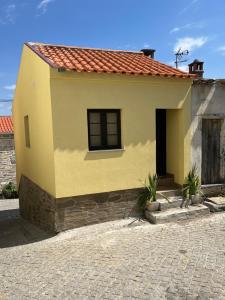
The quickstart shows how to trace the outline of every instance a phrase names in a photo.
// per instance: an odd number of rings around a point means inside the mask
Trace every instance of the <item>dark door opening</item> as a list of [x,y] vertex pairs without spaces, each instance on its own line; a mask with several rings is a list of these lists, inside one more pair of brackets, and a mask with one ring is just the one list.
[[220,168],[220,139],[221,127],[222,119],[203,119],[202,122],[202,184],[212,184],[221,183]]
[[156,109],[156,171],[158,175],[158,176],[162,176],[166,175],[166,109]]

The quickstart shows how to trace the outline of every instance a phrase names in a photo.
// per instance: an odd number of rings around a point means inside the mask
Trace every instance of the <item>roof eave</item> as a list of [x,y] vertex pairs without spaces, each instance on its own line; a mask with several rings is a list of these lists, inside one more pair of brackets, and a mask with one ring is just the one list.
[[53,68],[59,69],[57,70],[65,72],[64,71],[81,73],[96,74],[114,74],[121,75],[146,76],[158,77],[169,78],[174,78],[191,79],[195,79],[196,77],[196,75],[186,73],[180,74],[174,74],[170,75],[166,74],[161,74],[143,73],[136,73],[123,71],[119,72],[115,72],[99,71],[94,71],[79,70],[73,69],[63,68],[56,66]]
[[0,130],[0,135],[14,135],[14,132],[10,131],[11,132],[1,132]]
[[58,66],[51,62],[48,58],[43,55],[38,51],[28,42],[24,43],[24,45],[25,45],[30,49],[36,54],[50,66],[53,68],[59,68]]

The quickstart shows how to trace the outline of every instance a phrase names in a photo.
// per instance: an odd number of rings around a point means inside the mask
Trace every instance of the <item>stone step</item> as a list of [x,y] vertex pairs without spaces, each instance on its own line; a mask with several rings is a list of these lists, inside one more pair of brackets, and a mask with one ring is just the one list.
[[216,212],[225,211],[225,197],[219,196],[217,197],[211,197],[205,200],[204,203],[210,210],[212,212]]
[[164,199],[164,197],[168,197],[166,198],[181,196],[182,194],[182,193],[181,189],[168,189],[164,190],[158,190],[157,193],[157,199]]
[[157,199],[157,202],[159,202],[159,209],[160,211],[164,211],[168,209],[175,208],[179,208],[183,200],[184,199],[180,196],[175,196],[171,197],[168,197],[168,200],[164,199],[166,198],[161,198]]
[[205,201],[204,200],[204,205],[208,207],[210,210],[210,212],[218,212],[225,211],[225,205],[217,205],[211,202]]
[[151,211],[146,210],[145,212],[145,216],[148,221],[154,224],[160,224],[170,222],[175,222],[183,220],[186,220],[199,217],[206,216],[210,214],[210,212],[209,208],[201,204],[194,206],[189,206],[189,208],[171,208],[167,210],[163,211],[149,212]]
[[174,184],[174,175],[170,174],[168,174],[164,176],[159,176],[158,179],[158,185],[161,186],[169,186]]

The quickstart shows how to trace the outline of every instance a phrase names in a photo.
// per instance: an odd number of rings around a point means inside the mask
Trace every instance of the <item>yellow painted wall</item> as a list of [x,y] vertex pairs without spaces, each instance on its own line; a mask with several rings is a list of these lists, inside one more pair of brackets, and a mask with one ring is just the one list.
[[167,111],[167,124],[166,122],[167,130],[167,153],[166,157],[167,161],[167,172],[175,175],[175,182],[179,182],[182,177],[184,165],[176,158],[182,158],[182,162],[183,161],[183,157],[182,153],[184,148],[183,147],[183,141],[181,138],[183,129],[182,131],[182,127],[177,125],[180,124],[180,120],[181,110],[176,109],[172,109]]
[[[26,176],[41,187],[53,195],[55,195],[54,157],[54,152],[52,130],[52,116],[50,90],[50,70],[49,66],[26,46],[25,45],[22,54],[22,55],[14,101],[13,104],[13,116],[15,131],[16,163],[17,171],[17,181],[18,185],[22,174]],[[29,115],[30,133],[31,148],[25,147],[24,116]]]
[[[141,187],[148,173],[155,173],[156,156],[155,149],[155,109],[160,108],[176,110],[168,114],[172,124],[168,130],[171,140],[167,145],[169,148],[167,156],[169,160],[168,168],[175,176],[178,183],[182,183],[185,176],[190,166],[189,151],[189,130],[191,115],[190,109],[191,94],[190,96],[191,79],[173,79],[137,76],[97,74],[81,74],[73,72],[66,72],[60,73],[55,70],[51,69],[51,88],[53,123],[54,151],[55,169],[56,197],[62,197]],[[121,109],[121,123],[123,151],[112,151],[88,152],[87,110],[92,108],[110,108]]]
[[167,172],[175,175],[175,182],[182,184],[185,177],[190,168],[190,118],[190,104],[187,100],[183,109],[175,110],[168,110],[167,113]]
[[[191,116],[190,104],[191,97],[190,92],[192,80],[188,79],[171,79],[152,77],[98,74],[81,74],[74,72],[66,72],[60,73],[52,69],[40,58],[25,46],[23,52],[13,107],[17,166],[17,180],[19,184],[21,174],[25,175],[53,196],[62,197],[141,187],[148,173],[155,173],[156,156],[155,149],[155,108],[161,108],[168,109],[167,114],[167,172],[174,174],[177,182],[182,183],[185,176],[190,167],[190,142],[189,131]],[[87,110],[92,108],[110,108],[121,109],[122,150],[88,152]],[[25,115],[29,115],[31,148],[25,147],[24,119]]]

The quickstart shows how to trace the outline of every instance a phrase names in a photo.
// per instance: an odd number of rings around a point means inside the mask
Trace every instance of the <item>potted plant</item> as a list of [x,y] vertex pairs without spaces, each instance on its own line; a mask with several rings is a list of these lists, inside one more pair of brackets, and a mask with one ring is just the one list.
[[201,193],[200,188],[201,188],[200,179],[198,175],[197,174],[197,170],[196,166],[193,166],[191,170],[189,172],[185,180],[185,182],[183,190],[183,195],[186,200],[186,208],[188,205],[190,201],[192,205],[197,204],[198,204],[201,202],[201,198],[200,193]]
[[157,191],[156,193],[158,183],[158,179],[157,174],[152,175],[154,176],[148,175],[148,177],[146,181],[145,180],[144,186],[145,186],[143,191],[141,194],[140,199],[141,203],[141,207],[150,211],[155,211],[159,210],[159,203],[155,200],[157,200],[156,197]]
[[4,185],[2,190],[2,194],[5,199],[13,199],[18,197],[18,195],[17,191],[16,186],[13,182],[9,182],[8,184]]

